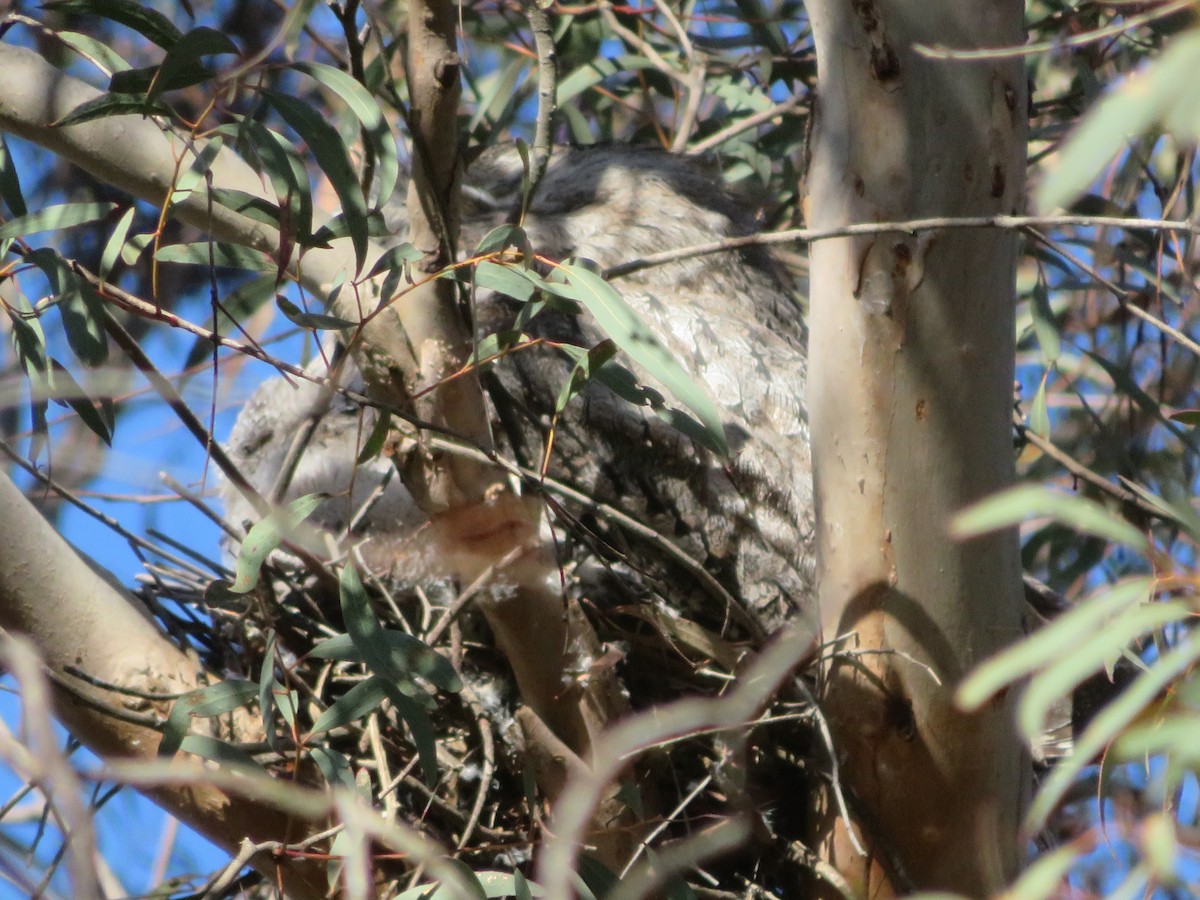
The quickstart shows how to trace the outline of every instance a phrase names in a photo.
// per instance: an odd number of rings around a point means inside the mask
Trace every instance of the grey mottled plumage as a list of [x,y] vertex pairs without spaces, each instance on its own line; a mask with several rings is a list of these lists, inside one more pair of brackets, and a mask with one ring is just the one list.
[[[733,460],[719,460],[661,422],[652,411],[632,407],[599,385],[589,385],[561,422],[550,474],[646,523],[704,565],[769,627],[807,603],[813,581],[811,468],[804,402],[806,357],[803,321],[790,284],[767,251],[756,249],[695,258],[639,271],[614,284],[723,411]],[[642,147],[610,145],[556,153],[524,224],[536,252],[553,258],[586,257],[605,268],[633,257],[754,231],[752,215],[723,188],[718,172],[698,161]],[[508,451],[536,465],[558,391],[571,369],[560,353],[543,348],[508,356],[489,379]],[[262,386],[238,421],[228,448],[256,485],[267,490],[286,446],[312,406],[278,378]],[[462,244],[468,249],[491,228],[509,219],[518,205],[522,163],[513,149],[487,151],[467,172]],[[287,497],[318,487],[310,475],[330,473],[329,491],[345,490],[353,464],[358,415],[337,403],[318,428]],[[700,596],[693,579],[656,549],[582,510],[573,510],[636,567],[656,576],[658,589],[685,603]],[[603,337],[591,322],[560,314],[542,315],[529,327],[535,334],[592,345]],[[479,297],[475,315],[480,335],[509,326],[516,306],[503,298]],[[381,462],[360,476],[354,497],[321,511],[323,524],[338,528],[384,470]],[[410,522],[414,513],[393,479],[386,511],[375,508],[379,528],[394,514]],[[317,450],[334,460],[309,461]]]

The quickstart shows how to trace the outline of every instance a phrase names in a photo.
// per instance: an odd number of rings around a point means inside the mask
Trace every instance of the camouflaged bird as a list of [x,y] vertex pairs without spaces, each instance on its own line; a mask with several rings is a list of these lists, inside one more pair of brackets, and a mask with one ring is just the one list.
[[[812,610],[814,569],[811,464],[805,407],[806,333],[794,283],[766,249],[751,248],[704,255],[641,269],[615,281],[614,286],[720,409],[731,456],[721,459],[660,420],[654,411],[622,400],[600,382],[589,383],[558,420],[548,476],[576,490],[575,500],[557,497],[572,524],[558,531],[576,537],[577,559],[600,557],[605,564],[580,563],[581,590],[600,605],[648,590],[677,608],[735,603],[765,632],[800,610]],[[522,223],[535,252],[550,259],[586,258],[605,268],[650,254],[754,232],[752,210],[725,189],[715,165],[641,146],[606,145],[556,152]],[[358,406],[312,383],[294,387],[278,377],[263,384],[242,411],[227,447],[253,485],[284,500],[320,489],[335,495],[314,516],[320,526],[365,540],[372,556],[385,562],[397,535],[418,526],[422,516],[384,458],[356,467],[358,449],[372,425],[371,412],[361,424]],[[485,380],[495,411],[497,442],[503,453],[536,471],[553,420],[557,398],[574,362],[546,345],[511,353],[493,367]],[[513,147],[488,149],[465,173],[461,244],[469,249],[492,228],[517,219],[524,164]],[[606,337],[590,318],[547,309],[524,327],[528,335],[590,347]],[[480,291],[474,310],[477,337],[511,328],[519,303]],[[288,485],[279,483],[279,468],[306,422],[314,427]],[[224,489],[229,519],[253,518],[240,495]],[[390,224],[400,242],[406,231],[401,207]],[[718,620],[729,620],[730,609],[709,609]],[[617,508],[625,518],[608,515],[595,503]],[[625,359],[624,364],[653,387],[646,375]],[[353,367],[345,368],[342,383],[354,382]]]

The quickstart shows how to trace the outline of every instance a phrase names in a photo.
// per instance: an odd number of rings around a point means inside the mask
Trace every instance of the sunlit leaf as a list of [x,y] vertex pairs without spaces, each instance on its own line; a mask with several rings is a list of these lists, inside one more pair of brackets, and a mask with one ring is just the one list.
[[253,589],[257,584],[262,565],[270,554],[279,547],[281,543],[294,535],[300,525],[327,497],[323,494],[310,494],[296,499],[287,505],[272,512],[251,528],[242,542],[236,565],[236,579],[230,590],[235,593],[245,593]]
[[233,268],[255,271],[276,271],[278,267],[275,262],[264,254],[258,251],[228,243],[200,241],[200,242],[162,246],[155,256],[160,263],[179,263],[204,266],[211,264],[218,267]]
[[1051,428],[1047,406],[1047,391],[1046,378],[1042,377],[1030,407],[1029,420],[1029,427],[1033,433],[1045,439],[1049,438]]
[[1073,846],[1067,845],[1042,854],[1026,869],[1022,872],[1015,884],[1004,894],[1005,900],[1047,900],[1052,897],[1058,897],[1066,877],[1078,862],[1078,851]]
[[129,231],[136,211],[134,207],[130,207],[121,217],[109,238],[102,253],[98,274],[101,279],[107,279],[125,247]]
[[1166,650],[1147,671],[1143,672],[1123,691],[1097,714],[1076,742],[1072,755],[1059,761],[1042,784],[1028,813],[1026,827],[1027,833],[1037,833],[1045,826],[1046,820],[1078,777],[1080,772],[1121,734],[1151,704],[1173,683],[1195,665],[1200,655],[1200,642],[1186,641]]
[[131,68],[130,64],[117,52],[106,44],[90,36],[81,33],[69,31],[56,31],[56,38],[97,65],[104,73],[108,75]]
[[334,92],[347,104],[362,126],[376,153],[377,206],[385,203],[391,198],[399,178],[399,165],[395,140],[391,129],[376,100],[367,89],[346,72],[323,64],[300,60],[292,63],[292,67],[307,74]]
[[[1035,192],[1036,206],[1041,212],[1049,212],[1068,203],[1094,180],[1102,168],[1121,152],[1130,138],[1137,137],[1164,123],[1173,109],[1198,90],[1194,75],[1200,64],[1200,31],[1177,36],[1159,57],[1145,69],[1130,76],[1102,99],[1072,132],[1055,158],[1050,162],[1048,173]],[[1187,123],[1190,134],[1181,135],[1193,141],[1197,138],[1195,123]]]
[[1190,608],[1182,602],[1144,604],[1128,609],[1104,623],[1096,633],[1080,632],[1074,647],[1064,648],[1059,658],[1046,660],[1047,666],[1033,678],[1022,695],[1019,707],[1019,722],[1025,735],[1032,740],[1042,732],[1048,711],[1060,700],[1067,697],[1088,678],[1099,671],[1109,669],[1124,649],[1134,647],[1134,642],[1147,633],[1187,619],[1191,614]]
[[46,207],[18,217],[0,225],[0,241],[16,237],[25,237],[42,232],[59,230],[96,221],[105,217],[116,208],[116,204],[104,202],[83,202],[79,203],[67,203]]
[[579,302],[587,308],[603,331],[632,359],[669,390],[684,405],[694,413],[708,434],[710,445],[721,448],[722,456],[728,453],[721,416],[709,397],[675,359],[650,328],[606,281],[579,263],[567,263],[556,269],[553,276],[546,281],[546,289]]
[[567,379],[561,388],[556,401],[555,414],[561,413],[573,397],[577,395],[594,376],[601,366],[605,365],[617,352],[616,344],[610,340],[605,340],[579,356]]
[[1136,528],[1100,504],[1080,496],[1069,494],[1044,486],[1027,484],[1014,487],[982,500],[955,516],[950,525],[950,533],[957,538],[967,538],[1016,525],[1029,519],[1045,517],[1059,522],[1081,533],[1095,536],[1139,550],[1146,550],[1149,545],[1146,536]]
[[1148,578],[1137,577],[1127,580],[1094,595],[1024,639],[986,661],[973,671],[960,685],[956,693],[956,703],[968,711],[978,709],[999,690],[1058,660],[1096,633],[1121,612],[1135,605],[1149,601],[1153,584]]

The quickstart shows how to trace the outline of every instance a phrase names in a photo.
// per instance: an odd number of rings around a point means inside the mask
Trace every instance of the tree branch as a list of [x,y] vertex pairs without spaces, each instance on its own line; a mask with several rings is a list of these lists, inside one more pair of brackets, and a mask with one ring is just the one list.
[[[162,634],[143,605],[83,560],[33,507],[7,476],[0,475],[0,520],[6,524],[5,540],[0,542],[0,628],[31,637],[52,675],[55,714],[74,735],[101,757],[154,761],[161,738],[160,731],[106,714],[103,707],[114,704],[144,712],[148,708],[165,719],[168,703],[152,703],[101,689],[92,682],[108,683],[142,693],[175,695],[205,686],[205,674],[194,655],[183,653]],[[267,802],[237,800],[214,786],[193,783],[153,787],[146,793],[161,806],[231,852],[248,836],[255,841],[296,838],[296,828],[289,816]],[[320,898],[326,894],[324,866],[304,861],[275,862],[264,859],[257,864],[273,879],[280,872],[293,896]],[[234,719],[238,740],[259,740],[255,720],[248,716]],[[71,670],[84,670],[90,679],[73,678]]]

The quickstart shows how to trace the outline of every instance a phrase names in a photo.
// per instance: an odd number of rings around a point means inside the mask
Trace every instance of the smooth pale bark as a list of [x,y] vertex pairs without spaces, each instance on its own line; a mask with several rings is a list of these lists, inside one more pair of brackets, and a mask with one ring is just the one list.
[[[844,761],[843,778],[865,812],[856,826],[870,850],[863,860],[830,814],[820,837],[823,854],[866,896],[886,896],[910,886],[983,896],[1004,882],[1018,866],[1017,827],[1026,801],[1028,764],[1012,723],[1011,698],[1001,697],[976,715],[963,715],[951,703],[954,687],[973,666],[1020,634],[1021,580],[1016,538],[1011,531],[961,544],[949,537],[946,524],[955,512],[1011,482],[1015,235],[1001,231],[949,229],[914,236],[900,233],[822,241],[813,246],[809,402],[817,501],[820,600],[824,637],[849,636],[845,652],[870,651],[831,666],[823,695]],[[814,228],[935,216],[962,216],[1018,212],[1023,197],[1026,91],[1021,59],[960,61],[923,57],[914,45],[972,48],[1022,44],[1022,4],[1013,0],[816,0],[808,4],[817,48],[819,85],[806,209]]]

